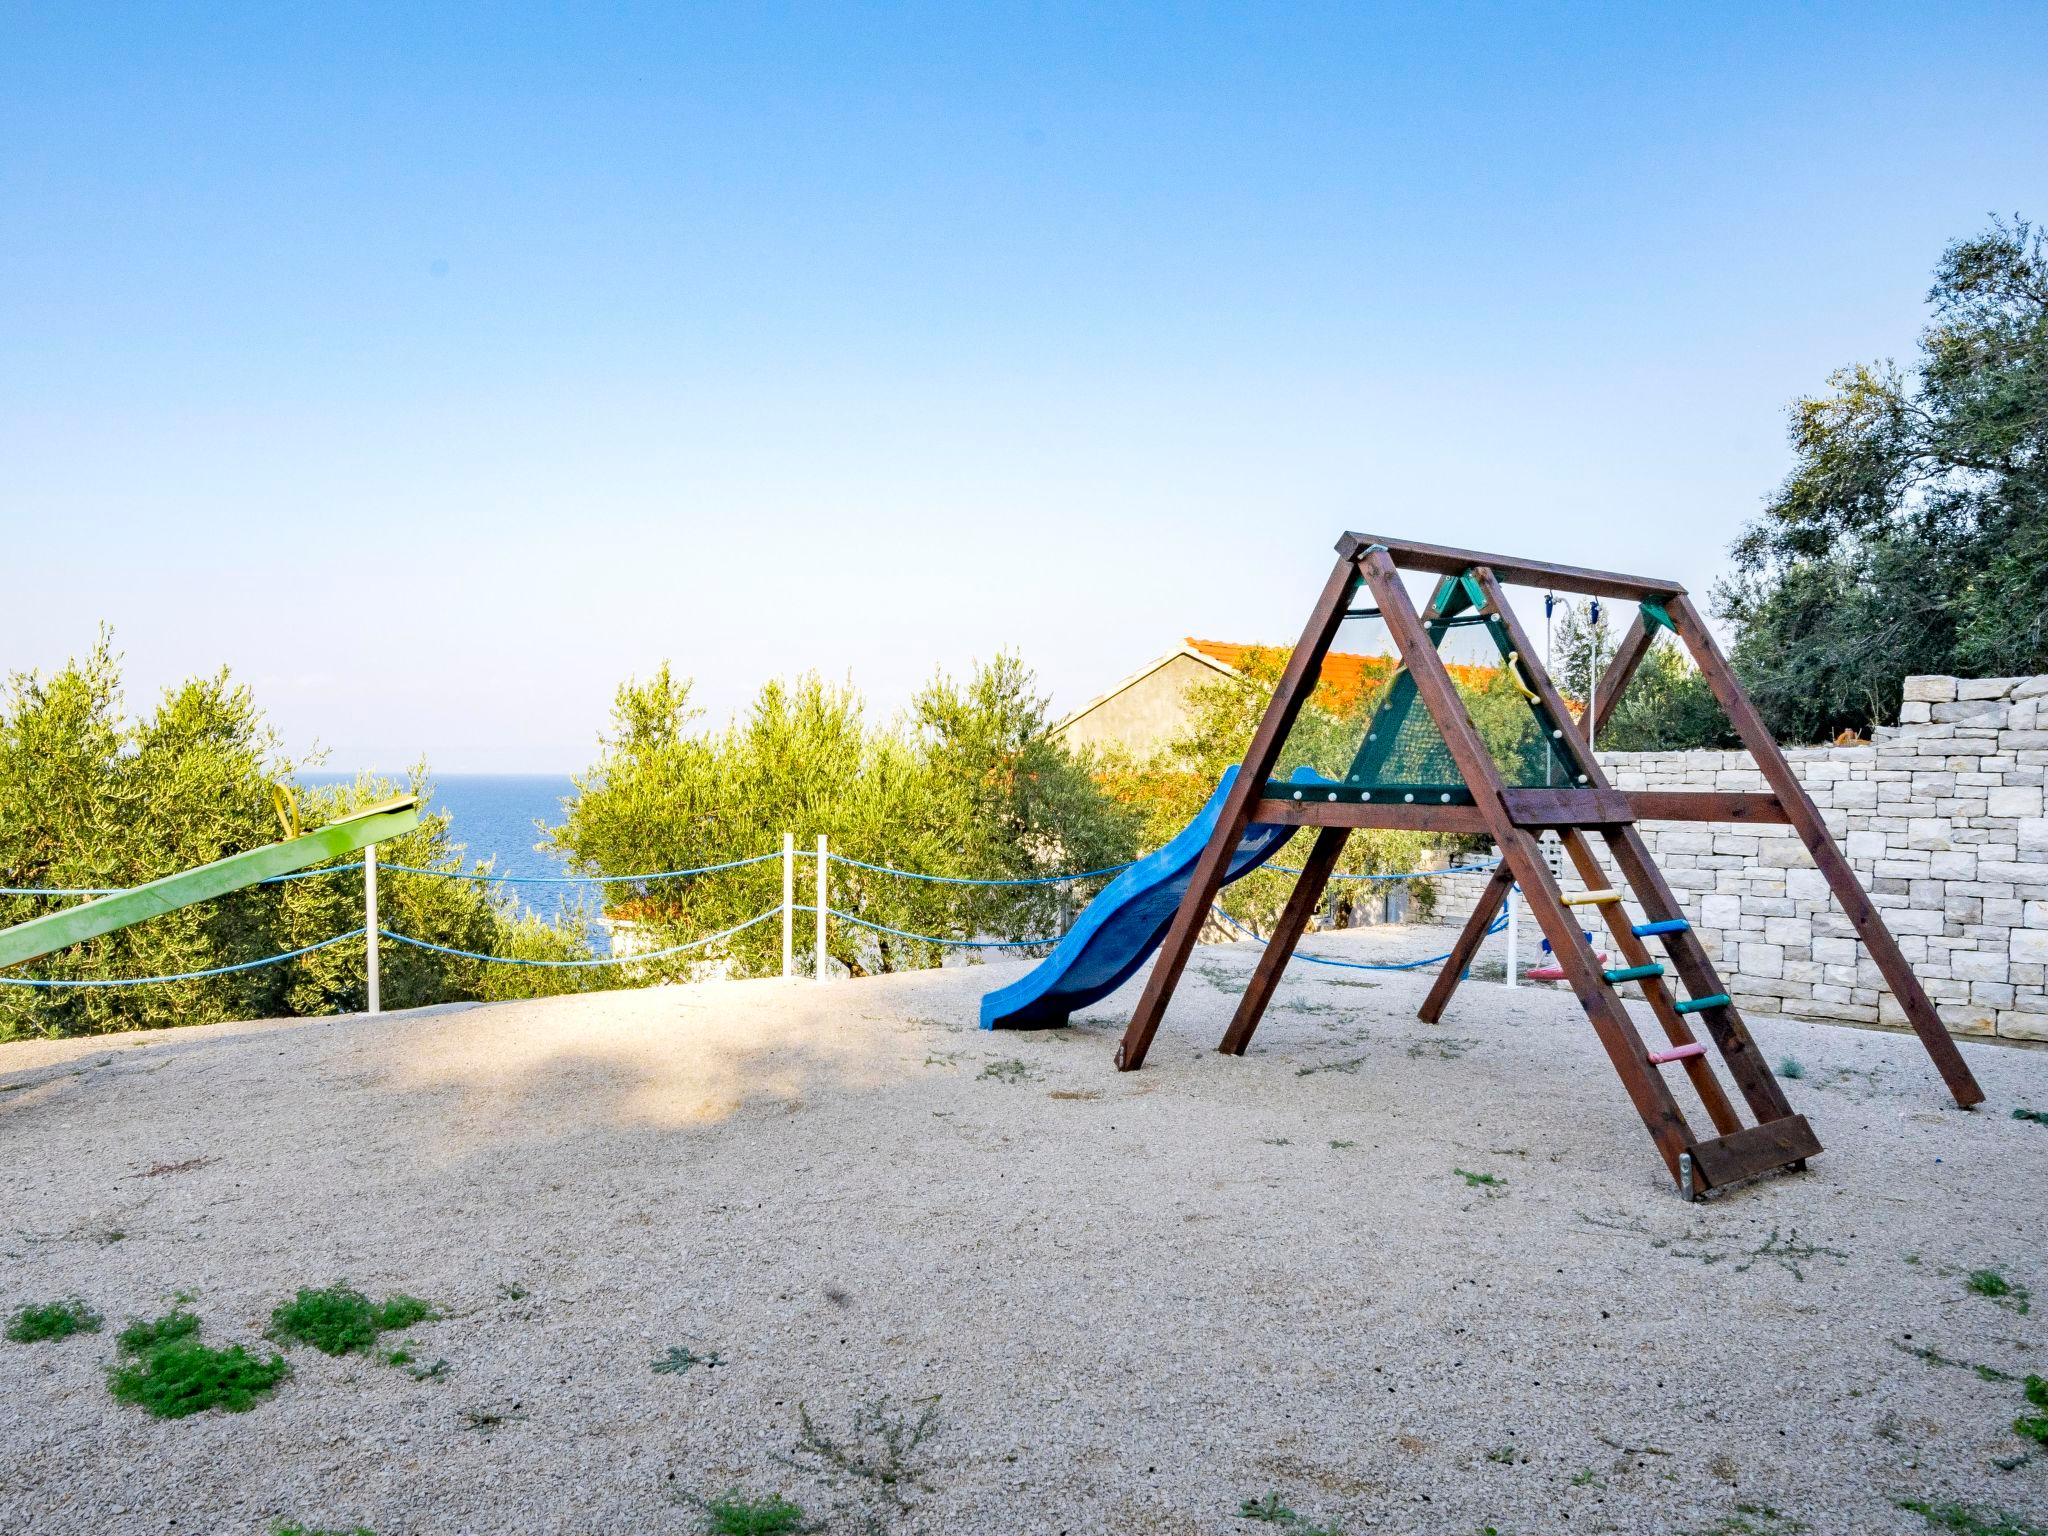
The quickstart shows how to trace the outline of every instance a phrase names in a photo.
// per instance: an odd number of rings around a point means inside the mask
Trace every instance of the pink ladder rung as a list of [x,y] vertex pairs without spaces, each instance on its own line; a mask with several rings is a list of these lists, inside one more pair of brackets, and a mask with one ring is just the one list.
[[1676,1046],[1666,1050],[1650,1052],[1648,1056],[1650,1063],[1660,1065],[1705,1055],[1706,1046],[1698,1041],[1685,1044]]

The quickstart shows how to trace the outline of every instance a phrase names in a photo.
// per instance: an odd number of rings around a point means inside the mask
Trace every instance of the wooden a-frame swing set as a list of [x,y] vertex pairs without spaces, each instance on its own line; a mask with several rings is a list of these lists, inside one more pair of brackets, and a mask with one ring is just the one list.
[[[1317,828],[1316,839],[1221,1042],[1224,1053],[1243,1054],[1354,828],[1382,828],[1490,835],[1502,857],[1420,1010],[1423,1020],[1437,1022],[1511,887],[1518,885],[1681,1193],[1689,1198],[1780,1167],[1800,1167],[1821,1148],[1805,1118],[1793,1112],[1637,828],[1638,820],[1789,824],[1800,838],[1960,1106],[1981,1103],[1983,1094],[1889,930],[1681,586],[1674,583],[1350,533],[1337,543],[1339,558],[1289,659],[1167,933],[1116,1056],[1120,1070],[1140,1067],[1247,826],[1276,823]],[[1664,627],[1684,644],[1768,785],[1763,793],[1614,790],[1589,747]],[[1377,706],[1352,771],[1339,781],[1277,780],[1273,774],[1341,623],[1359,615],[1380,618],[1399,652],[1400,668]],[[1556,689],[1502,592],[1507,583],[1637,602],[1638,613],[1579,720]],[[1549,767],[1542,785],[1511,784],[1466,708],[1438,649],[1447,632],[1461,624],[1485,627],[1528,706]],[[1396,739],[1426,731],[1436,764],[1456,767],[1423,784],[1406,774]],[[1670,1065],[1683,1069],[1716,1134],[1702,1138],[1688,1122],[1662,1073]],[[1587,891],[1567,897],[1550,871],[1538,841],[1554,831]],[[1637,985],[1669,1043],[1646,1045],[1616,987]],[[1608,968],[1579,925],[1576,908],[1597,909],[1624,964]],[[1404,569],[1440,577],[1431,601],[1418,611],[1400,579]],[[1750,1115],[1746,1126],[1708,1059],[1711,1044]],[[1627,887],[1617,889],[1594,845],[1603,840]],[[1655,960],[1644,940],[1659,940],[1666,962]],[[1373,606],[1352,607],[1362,588]]]

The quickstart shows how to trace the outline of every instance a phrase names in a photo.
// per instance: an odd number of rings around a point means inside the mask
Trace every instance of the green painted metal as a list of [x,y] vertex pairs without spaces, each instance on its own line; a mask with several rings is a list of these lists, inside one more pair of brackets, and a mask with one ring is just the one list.
[[309,833],[241,853],[127,890],[34,918],[0,932],[0,967],[17,965],[132,924],[281,875],[308,868],[414,830],[420,821],[416,799],[408,795],[379,803]]
[[1670,615],[1663,605],[1656,602],[1646,600],[1640,603],[1639,608],[1646,626],[1653,635],[1659,627],[1675,632],[1675,624]]
[[1731,1001],[1729,994],[1721,993],[1694,999],[1681,1000],[1675,1003],[1675,1011],[1680,1014],[1688,1014],[1729,1005]]
[[1665,972],[1664,966],[1655,962],[1641,965],[1605,970],[1602,974],[1610,984],[1634,980],[1640,980],[1661,977]]

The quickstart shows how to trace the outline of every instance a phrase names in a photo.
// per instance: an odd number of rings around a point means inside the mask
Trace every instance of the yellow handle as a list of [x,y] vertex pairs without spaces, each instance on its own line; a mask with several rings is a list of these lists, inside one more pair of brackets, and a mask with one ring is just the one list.
[[1521,674],[1519,653],[1511,650],[1506,657],[1508,671],[1511,679],[1524,698],[1533,702],[1540,702],[1539,695],[1530,687]]
[[287,840],[300,836],[298,797],[295,789],[282,783],[273,783],[271,792],[273,808]]

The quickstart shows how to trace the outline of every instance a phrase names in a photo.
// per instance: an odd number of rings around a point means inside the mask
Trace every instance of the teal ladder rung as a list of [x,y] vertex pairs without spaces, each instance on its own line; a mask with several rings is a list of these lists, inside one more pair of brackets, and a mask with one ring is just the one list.
[[1631,931],[1634,936],[1641,937],[1655,936],[1687,931],[1691,928],[1689,922],[1682,918],[1676,918],[1632,925]]
[[1727,1006],[1732,1002],[1730,996],[1726,992],[1699,998],[1682,1000],[1675,1003],[1675,1011],[1680,1014],[1688,1014],[1703,1011],[1711,1008]]
[[1602,974],[1609,983],[1615,983],[1660,977],[1665,974],[1665,967],[1657,962],[1627,967],[1604,970]]

